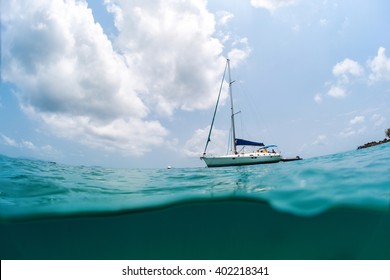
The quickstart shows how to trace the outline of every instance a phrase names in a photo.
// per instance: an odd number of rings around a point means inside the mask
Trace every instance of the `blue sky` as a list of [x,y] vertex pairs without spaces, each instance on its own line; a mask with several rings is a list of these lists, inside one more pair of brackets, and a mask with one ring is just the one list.
[[[371,140],[380,140],[385,137],[384,130],[390,126],[390,20],[388,16],[390,1],[381,0],[367,1],[253,0],[165,1],[115,0],[96,1],[56,0],[18,1],[2,1],[1,23],[0,154],[18,157],[29,157],[78,165],[100,165],[114,167],[188,167],[205,166],[199,159],[204,147],[226,58],[231,58],[235,103],[239,136],[276,145],[285,156],[311,157],[351,150]],[[229,132],[229,106],[225,87],[209,151],[216,153],[225,153]]]

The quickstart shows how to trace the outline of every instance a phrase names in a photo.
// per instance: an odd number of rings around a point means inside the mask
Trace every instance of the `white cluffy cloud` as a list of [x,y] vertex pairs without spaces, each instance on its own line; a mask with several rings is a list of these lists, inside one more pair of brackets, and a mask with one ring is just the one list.
[[339,133],[339,136],[346,138],[354,136],[357,136],[367,132],[368,131],[374,131],[377,133],[378,130],[385,129],[386,118],[379,114],[375,113],[370,116],[368,115],[357,115],[351,119],[349,120],[349,124],[344,130]]
[[335,98],[345,98],[347,95],[349,85],[359,78],[369,84],[376,82],[390,80],[390,58],[385,55],[385,48],[379,47],[377,54],[374,58],[367,61],[367,70],[358,62],[348,58],[335,64],[332,70],[332,73],[335,78],[335,82],[327,83],[329,88],[326,94],[317,93],[314,97],[315,102],[321,104],[325,95]]
[[368,61],[368,65],[372,72],[369,76],[369,78],[372,82],[384,80],[390,80],[390,58],[386,56],[385,52],[386,50],[385,48],[381,47],[378,50],[377,55],[373,59]]
[[335,98],[344,98],[346,95],[346,91],[343,87],[336,85],[332,85],[328,92],[328,95]]
[[323,101],[323,97],[321,93],[317,93],[314,97],[314,101],[319,104],[321,104]]
[[361,76],[364,72],[363,67],[357,62],[348,58],[347,58],[342,61],[336,64],[333,68],[333,75],[343,80],[340,80],[345,83],[348,83],[349,81],[348,75],[355,76]]
[[238,66],[241,62],[245,61],[249,56],[251,52],[251,48],[249,46],[248,39],[245,37],[238,40],[234,41],[232,45],[232,49],[229,51],[228,56],[230,58],[231,62],[231,66],[234,67]]
[[[169,132],[155,116],[172,116],[175,110],[189,110],[204,109],[214,104],[224,63],[222,42],[215,36],[217,24],[214,15],[207,10],[205,1],[184,1],[174,0],[146,1],[104,0],[109,12],[113,14],[118,35],[110,40],[96,21],[86,1],[80,0],[38,0],[34,1],[12,1],[3,3],[2,23],[4,27],[2,37],[2,71],[4,80],[18,85],[21,107],[27,114],[44,122],[54,134],[93,146],[122,151],[129,154],[143,154],[155,146],[162,145]],[[228,22],[232,15],[226,12],[220,19],[221,24]],[[249,47],[243,42],[242,49],[247,52]],[[239,60],[246,59],[245,55],[237,56]]]
[[220,25],[225,25],[231,20],[234,18],[234,14],[231,13],[227,11],[218,11],[216,14],[217,19],[217,23]]
[[[190,157],[200,156],[205,147],[205,138],[206,140],[210,129],[210,126],[207,127],[202,129],[197,129],[191,137],[185,144],[183,150],[184,154]],[[212,134],[210,138],[211,140],[207,149],[207,153],[211,155],[218,155],[226,153],[226,146],[227,132],[219,129],[213,128]]]
[[297,3],[297,0],[251,0],[252,7],[253,6],[257,8],[262,8],[266,9],[271,12],[273,12],[278,9],[281,8],[293,5]]
[[41,156],[49,157],[55,155],[59,155],[60,153],[50,145],[38,146],[32,142],[28,140],[24,140],[18,141],[7,136],[1,133],[0,134],[0,143],[1,143],[7,146],[24,150],[28,150],[37,154]]
[[359,124],[364,123],[365,119],[365,117],[363,116],[358,116],[354,117],[354,118],[350,120],[350,124],[354,125],[355,124]]
[[19,143],[18,143],[13,139],[3,134],[0,134],[2,141],[2,143],[8,146],[15,147],[19,147]]
[[379,127],[384,125],[386,121],[386,118],[378,114],[373,114],[370,119],[373,123],[375,127]]
[[327,95],[336,98],[345,98],[347,94],[346,86],[350,83],[350,76],[355,77],[362,76],[364,72],[363,67],[357,62],[348,58],[347,58],[342,61],[336,64],[333,68],[332,72],[334,76],[335,76],[337,80],[335,84],[331,85],[330,89],[328,91]]
[[218,92],[218,82],[223,68],[224,60],[221,55],[223,48],[222,43],[214,37],[216,23],[214,15],[207,10],[205,2],[196,0],[188,1],[171,0],[167,1],[156,1],[152,2],[146,1],[106,0],[108,7],[115,17],[115,25],[119,32],[116,44],[123,54],[126,64],[137,70],[137,74],[142,77],[143,88],[142,97],[146,105],[152,108],[162,115],[172,115],[175,109],[192,110],[206,108],[214,103],[215,96],[210,92]]

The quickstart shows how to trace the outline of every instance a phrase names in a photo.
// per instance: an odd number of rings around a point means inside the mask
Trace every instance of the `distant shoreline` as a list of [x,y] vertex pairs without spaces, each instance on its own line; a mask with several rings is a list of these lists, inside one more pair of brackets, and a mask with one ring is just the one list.
[[358,147],[357,150],[371,147],[383,144],[390,142],[390,139],[385,138],[384,140],[376,142],[377,141],[370,142]]

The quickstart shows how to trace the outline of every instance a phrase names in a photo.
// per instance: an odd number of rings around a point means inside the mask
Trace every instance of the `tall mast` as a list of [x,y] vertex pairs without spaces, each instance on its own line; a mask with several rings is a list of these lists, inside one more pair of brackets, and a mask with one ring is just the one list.
[[232,83],[231,78],[230,63],[230,59],[227,59],[227,63],[229,76],[229,89],[231,105],[231,116],[232,134],[232,145],[234,154],[237,154],[237,151],[235,139],[236,139],[235,133],[234,110],[233,105],[232,88],[232,84],[234,81]]

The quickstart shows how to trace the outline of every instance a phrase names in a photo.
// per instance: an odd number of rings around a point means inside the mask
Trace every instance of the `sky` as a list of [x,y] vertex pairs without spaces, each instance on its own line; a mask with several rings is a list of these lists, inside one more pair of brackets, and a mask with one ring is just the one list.
[[[1,2],[0,154],[15,157],[33,158],[69,164],[129,168],[202,167],[206,165],[199,159],[203,152],[227,57],[231,62],[232,85],[238,137],[277,145],[284,156],[300,156],[306,158],[352,150],[366,142],[384,139],[384,130],[390,126],[390,2],[386,0],[272,0],[150,0],[39,0],[33,1],[12,0]],[[225,82],[208,152],[216,154],[226,153],[230,127],[228,90]]]

